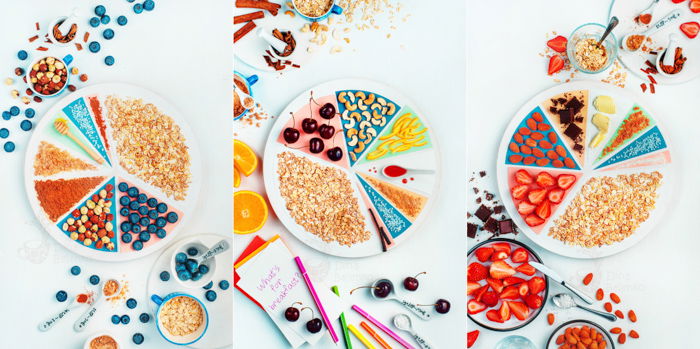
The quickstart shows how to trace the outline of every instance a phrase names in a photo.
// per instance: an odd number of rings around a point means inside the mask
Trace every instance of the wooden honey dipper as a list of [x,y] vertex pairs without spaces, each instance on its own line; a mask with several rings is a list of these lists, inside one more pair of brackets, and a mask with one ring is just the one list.
[[59,118],[54,121],[54,127],[57,132],[68,137],[69,138],[87,153],[89,154],[91,158],[99,164],[103,164],[104,161],[102,157],[90,148],[88,147],[73,134],[70,130],[66,120]]

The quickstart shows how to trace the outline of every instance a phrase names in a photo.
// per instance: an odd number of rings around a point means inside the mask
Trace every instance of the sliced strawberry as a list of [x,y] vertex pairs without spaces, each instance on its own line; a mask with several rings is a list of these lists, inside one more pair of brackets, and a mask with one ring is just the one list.
[[541,218],[536,215],[532,214],[525,217],[525,221],[528,225],[529,226],[534,227],[540,225],[544,223],[544,219]]
[[564,190],[560,188],[554,188],[548,192],[548,199],[551,203],[558,204],[562,201],[565,194]]
[[505,287],[503,291],[499,294],[499,298],[502,299],[512,299],[510,300],[518,299],[519,295],[518,288],[514,286],[507,286],[509,287]]
[[550,173],[544,172],[539,172],[536,178],[536,182],[539,186],[543,188],[547,188],[555,185],[556,183],[554,177],[549,174]]
[[528,200],[533,204],[537,205],[539,204],[546,199],[547,189],[534,189],[528,193]]
[[529,290],[531,294],[535,295],[539,293],[545,289],[546,285],[545,281],[543,278],[539,277],[532,277],[528,282]]
[[472,315],[477,314],[483,311],[487,308],[485,304],[482,303],[472,299],[468,302],[467,306],[468,310],[468,314]]
[[489,260],[494,251],[493,248],[489,247],[481,247],[475,251],[475,254],[477,258],[480,262],[485,262]]
[[517,209],[520,214],[525,216],[530,214],[533,213],[537,206],[525,200],[520,202],[517,205]]
[[547,46],[557,52],[564,52],[566,51],[567,43],[568,41],[566,37],[559,35],[561,36],[556,36],[555,38],[551,39],[547,42]]
[[521,283],[518,287],[518,293],[520,296],[522,298],[528,295],[529,293],[529,287],[527,283]]
[[495,252],[491,257],[491,261],[503,260],[508,259],[509,256],[508,255],[505,251],[501,251],[499,252]]
[[550,59],[548,67],[548,75],[552,75],[560,71],[564,67],[565,63],[563,59],[563,58],[558,55],[553,55]]
[[529,189],[528,185],[521,184],[515,186],[511,188],[511,193],[513,198],[519,200],[524,198],[527,194]]
[[481,264],[477,262],[472,262],[474,263],[469,264],[467,272],[468,276],[468,281],[475,282],[485,279],[488,275],[488,269]]
[[560,188],[565,190],[570,188],[576,181],[576,176],[569,174],[562,174],[557,177],[557,184]]
[[543,302],[542,298],[539,296],[535,294],[528,294],[524,299],[525,303],[531,308],[533,309],[537,309],[541,307]]
[[698,36],[698,34],[700,31],[700,23],[696,22],[688,22],[680,25],[680,29],[688,38],[693,39]]
[[543,219],[546,219],[551,216],[551,205],[549,201],[545,200],[536,208],[535,212],[537,216]]
[[491,307],[496,306],[499,300],[498,294],[496,292],[492,291],[488,291],[483,294],[483,295],[480,301],[488,307]]
[[467,286],[467,295],[470,295],[483,286],[476,282],[474,282],[468,281]]
[[521,302],[517,301],[509,301],[505,303],[507,303],[510,310],[517,319],[522,321],[526,319],[529,315],[529,309],[527,305]]
[[681,3],[687,0],[670,0],[674,3]]
[[533,181],[532,177],[526,170],[522,169],[520,169],[515,173],[514,177],[516,182],[520,184],[529,184],[533,183]]
[[689,4],[689,6],[690,10],[694,13],[700,13],[700,0],[691,0]]
[[477,301],[481,302],[481,300],[484,294],[488,291],[489,287],[490,286],[486,285],[482,287],[474,292],[474,299]]
[[479,330],[475,330],[467,333],[467,348],[471,348],[476,341],[479,335]]
[[494,250],[496,252],[502,252],[500,251],[506,252],[509,256],[511,252],[511,246],[509,243],[505,242],[497,242],[499,243],[495,243],[491,244],[491,246]]
[[495,261],[490,267],[489,273],[491,277],[500,280],[514,275],[516,272],[514,268],[504,261]]
[[524,263],[517,267],[516,266],[516,271],[517,271],[526,275],[531,276],[535,274],[536,273],[536,269],[534,267],[527,263]]
[[510,320],[511,316],[510,308],[509,307],[507,302],[503,302],[498,312],[500,317],[504,322]]
[[521,263],[526,262],[529,258],[529,256],[528,251],[521,247],[519,248],[518,248],[513,252],[511,256],[511,260],[515,263]]
[[504,286],[501,280],[491,278],[487,278],[487,280],[486,280],[488,284],[495,292],[500,293],[501,293],[504,287]]
[[487,311],[486,314],[487,319],[494,322],[503,323],[504,321],[502,320],[498,311],[494,309]]
[[503,281],[503,285],[506,286],[516,285],[521,283],[525,282],[525,280],[521,278],[512,276],[514,277],[509,277],[504,279]]

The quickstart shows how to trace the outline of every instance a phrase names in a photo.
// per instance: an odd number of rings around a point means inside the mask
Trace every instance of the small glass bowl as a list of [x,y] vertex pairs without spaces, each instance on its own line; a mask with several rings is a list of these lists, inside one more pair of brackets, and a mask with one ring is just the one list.
[[587,326],[593,328],[597,331],[603,335],[603,339],[605,340],[607,345],[606,348],[609,349],[615,349],[615,344],[613,340],[608,331],[598,324],[588,320],[578,319],[580,320],[574,320],[568,321],[562,324],[555,329],[550,336],[544,349],[555,349],[559,347],[556,343],[557,337],[565,333],[566,328],[574,326],[575,327]]
[[567,54],[572,65],[576,69],[584,73],[595,74],[604,71],[610,67],[617,58],[618,50],[617,40],[613,33],[610,33],[602,44],[606,51],[608,60],[599,70],[590,70],[583,67],[581,65],[576,59],[575,52],[577,43],[582,40],[592,38],[598,41],[602,36],[607,26],[596,23],[586,23],[575,29],[569,37],[567,48]]

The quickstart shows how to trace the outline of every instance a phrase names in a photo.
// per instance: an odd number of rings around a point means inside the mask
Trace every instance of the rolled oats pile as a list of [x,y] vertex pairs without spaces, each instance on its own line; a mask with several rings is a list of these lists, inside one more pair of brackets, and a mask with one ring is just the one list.
[[650,173],[644,173],[628,175],[606,176],[590,179],[568,206],[565,213],[556,219],[548,235],[567,244],[580,246],[588,248],[611,244],[619,242],[632,235],[639,226],[649,218],[650,213],[655,207],[657,196],[657,190],[660,186],[663,175],[657,171]]
[[353,192],[352,184],[343,171],[336,168],[319,165],[306,158],[296,156],[288,151],[278,154],[278,172],[280,184],[280,194],[285,200],[287,209],[296,222],[309,232],[319,237],[326,242],[335,241],[342,245],[348,246],[369,240],[370,232],[365,229],[365,221]]
[[298,11],[309,17],[319,17],[325,14],[330,8],[333,4],[333,0],[292,0]]
[[153,104],[145,103],[140,99],[129,99],[123,100],[113,96],[109,96],[106,101],[108,116],[116,143],[121,165],[129,173],[136,176],[160,189],[167,195],[177,200],[184,200],[191,181],[190,162],[190,157],[184,136],[180,128],[171,117],[160,112]]
[[204,320],[204,316],[202,308],[198,302],[190,297],[178,296],[166,302],[162,307],[159,314],[159,321],[165,330],[172,335],[177,336],[185,336],[196,332],[201,326]]
[[592,38],[588,38],[586,39],[582,39],[576,42],[574,52],[576,61],[580,64],[581,67],[590,71],[597,71],[606,65],[608,59],[607,50],[604,45],[598,46],[597,44],[597,40]]

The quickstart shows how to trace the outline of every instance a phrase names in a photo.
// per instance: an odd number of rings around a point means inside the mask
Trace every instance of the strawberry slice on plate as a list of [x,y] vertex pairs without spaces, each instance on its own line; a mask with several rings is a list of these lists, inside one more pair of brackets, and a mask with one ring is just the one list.
[[525,280],[521,278],[512,276],[514,277],[509,277],[504,279],[503,281],[503,285],[506,286],[510,286],[519,284],[525,282]]
[[529,316],[529,309],[527,305],[521,302],[517,301],[507,301],[508,306],[513,315],[519,320],[523,321],[524,320]]
[[700,31],[700,23],[693,21],[694,22],[690,22],[684,23],[680,25],[680,29],[688,38],[693,39],[698,36],[698,34]]
[[503,251],[497,251],[499,252],[494,252],[491,257],[491,261],[503,260],[508,259],[509,256],[507,252]]
[[506,252],[509,256],[511,252],[511,246],[509,243],[505,242],[499,242],[491,244],[491,246],[495,252]]
[[468,310],[468,314],[472,315],[477,314],[483,311],[487,308],[486,305],[473,299],[468,302],[467,306]]
[[504,287],[503,282],[500,280],[491,278],[487,278],[487,280],[486,280],[488,284],[495,292],[500,293],[501,293]]
[[563,199],[565,195],[565,193],[564,189],[558,188],[554,188],[548,192],[547,197],[550,202],[554,204],[560,204]]
[[467,286],[467,295],[470,295],[483,286],[476,282],[474,282],[468,281]]
[[488,291],[489,287],[490,286],[486,285],[482,287],[474,292],[474,299],[477,301],[481,302],[481,299],[486,292]]
[[551,215],[551,205],[549,201],[548,200],[544,200],[536,209],[535,211],[536,215],[544,220],[545,219],[549,218]]
[[689,6],[690,10],[694,13],[700,13],[700,0],[691,0],[689,4]]
[[557,177],[557,184],[561,189],[566,190],[570,188],[576,181],[576,177],[575,175],[567,174],[562,174]]
[[542,298],[538,295],[534,294],[530,294],[523,298],[525,302],[530,308],[534,309],[538,309],[542,306],[543,302]]
[[500,317],[504,322],[510,320],[511,316],[510,307],[509,307],[507,302],[503,302],[498,312]]
[[515,173],[514,177],[516,182],[520,184],[532,184],[533,180],[531,176],[526,170],[520,169]]
[[483,295],[480,301],[488,307],[492,307],[496,306],[499,300],[499,297],[497,293],[493,291],[488,291],[483,294]]
[[529,189],[528,185],[522,184],[515,186],[511,188],[511,194],[513,198],[519,200],[524,198],[527,196]]
[[536,182],[539,186],[543,188],[547,188],[555,185],[556,183],[554,177],[550,174],[546,172],[539,172],[536,178]]
[[523,200],[517,204],[517,209],[520,214],[524,216],[526,216],[534,212],[537,206],[525,200]]
[[566,37],[560,35],[553,38],[548,41],[547,42],[547,46],[554,50],[554,51],[562,53],[566,51],[566,49],[568,41]]
[[529,288],[527,283],[523,283],[518,286],[518,292],[521,298],[522,298],[528,295],[529,293]]
[[532,204],[536,204],[537,205],[544,201],[546,199],[547,189],[535,189],[529,192],[528,195],[528,199]]
[[501,260],[499,261],[494,261],[490,267],[489,273],[492,278],[501,280],[514,275],[516,272],[514,268],[510,266],[507,262]]
[[489,260],[494,251],[493,248],[489,247],[480,247],[482,248],[478,248],[475,252],[475,254],[477,258],[480,262],[485,262]]
[[548,75],[552,75],[562,70],[565,64],[563,58],[558,55],[553,55],[550,59],[548,67]]
[[543,278],[539,277],[532,277],[528,282],[528,286],[531,294],[535,295],[539,293],[545,289],[546,285],[545,281]]
[[519,295],[518,288],[514,286],[508,286],[499,294],[499,298],[502,299],[507,299],[514,300],[519,298]]
[[488,275],[488,269],[483,265],[477,262],[472,262],[474,263],[469,264],[467,272],[468,276],[468,281],[475,282],[485,279]]
[[468,332],[467,337],[467,348],[471,348],[476,341],[479,335],[479,330],[473,330],[475,331]]
[[534,267],[527,263],[524,263],[517,267],[516,266],[516,271],[524,274],[530,276],[534,275],[536,273],[536,269]]
[[520,247],[519,247],[512,253],[511,258],[512,262],[517,263],[522,263],[526,262],[529,258],[529,253],[524,248]]
[[526,224],[531,227],[539,226],[545,222],[545,220],[534,214],[531,214],[527,216],[526,215],[525,220]]
[[503,323],[504,321],[502,320],[498,311],[494,309],[487,311],[486,314],[487,319],[494,322]]

